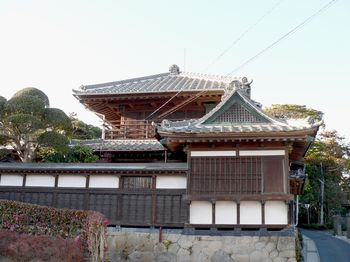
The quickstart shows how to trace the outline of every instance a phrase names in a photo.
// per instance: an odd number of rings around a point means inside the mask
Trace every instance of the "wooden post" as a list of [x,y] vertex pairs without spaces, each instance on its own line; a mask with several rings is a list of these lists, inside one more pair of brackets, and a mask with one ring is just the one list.
[[216,223],[216,217],[215,219],[216,211],[216,201],[214,200],[212,200],[212,224],[215,225]]
[[90,175],[86,175],[85,193],[84,196],[84,209],[87,210],[89,209],[89,189],[88,191],[90,180]]
[[25,198],[25,192],[26,180],[27,174],[25,174],[27,173],[23,174],[23,178],[21,192],[21,201],[24,202]]
[[263,226],[265,223],[265,200],[262,200],[261,203],[261,211],[262,221],[261,222]]
[[154,226],[156,222],[156,211],[157,213],[156,206],[157,202],[156,185],[156,175],[153,175],[152,178],[152,206],[151,221],[151,225]]
[[236,203],[237,209],[237,225],[240,225],[240,201],[238,200],[236,201],[237,205]]
[[57,174],[53,175],[55,176],[54,188],[53,197],[52,205],[53,207],[57,207],[58,201],[58,192],[57,194],[58,183],[59,175]]

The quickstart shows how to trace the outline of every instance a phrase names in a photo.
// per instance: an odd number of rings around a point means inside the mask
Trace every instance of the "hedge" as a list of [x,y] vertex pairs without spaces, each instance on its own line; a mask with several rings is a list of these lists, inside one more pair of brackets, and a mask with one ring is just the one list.
[[22,234],[6,230],[0,230],[0,255],[4,257],[9,258],[13,261],[28,262],[33,260],[38,261],[59,262],[63,261],[68,262],[82,262],[84,259],[83,247],[81,241],[70,239],[64,239],[60,237],[56,237],[41,235],[36,235]]
[[10,230],[18,233],[22,233],[34,235],[44,235],[56,237],[60,237],[64,239],[80,239],[85,252],[90,256],[92,261],[100,261],[103,257],[105,245],[105,233],[108,220],[100,213],[92,211],[65,209],[60,209],[49,207],[13,201],[4,200],[0,200],[0,229]]

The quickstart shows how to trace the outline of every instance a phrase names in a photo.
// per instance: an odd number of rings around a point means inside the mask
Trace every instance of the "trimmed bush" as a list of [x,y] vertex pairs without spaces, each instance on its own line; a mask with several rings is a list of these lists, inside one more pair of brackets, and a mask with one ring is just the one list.
[[20,234],[19,233],[6,230],[0,230],[0,254],[15,261],[25,262],[34,260],[49,261],[81,262],[84,260],[83,247],[80,240],[64,239],[60,237],[55,237],[40,235],[41,236],[36,235]]
[[106,218],[100,213],[92,211],[88,211],[68,209],[60,209],[49,207],[13,201],[4,200],[0,200],[0,229],[3,229],[16,232],[34,235],[43,235],[56,237],[60,237],[64,239],[80,239],[84,250],[91,257],[92,261],[98,261],[103,258],[105,243],[105,232],[108,222]]

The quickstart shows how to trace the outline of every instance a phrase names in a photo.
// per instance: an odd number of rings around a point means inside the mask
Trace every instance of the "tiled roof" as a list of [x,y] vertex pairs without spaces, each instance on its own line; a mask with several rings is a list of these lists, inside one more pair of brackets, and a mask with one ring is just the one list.
[[[256,105],[256,103],[239,90],[235,90],[224,98],[213,110],[201,118],[199,119],[193,119],[173,122],[164,119],[157,129],[159,133],[198,134],[235,133],[254,133],[283,132],[307,130],[318,127],[321,123],[315,122],[311,118],[301,119],[276,119],[268,115]],[[266,121],[259,123],[244,123],[232,122],[210,123],[210,118],[224,107],[233,96],[238,96],[253,110]]]
[[73,140],[70,145],[82,144],[87,146],[91,148],[95,151],[152,151],[164,151],[165,149],[160,143],[160,142],[154,139],[141,140],[111,140],[96,139],[92,140]]
[[170,72],[142,77],[93,85],[82,85],[79,90],[72,90],[77,95],[90,95],[113,94],[147,93],[158,92],[164,92],[191,91],[216,90],[220,90],[224,91],[231,88],[233,85],[242,84],[242,82],[246,83],[246,78],[237,78],[225,76],[211,75],[196,73],[184,72],[180,72],[179,68],[175,65],[170,68]]
[[0,163],[0,171],[24,171],[28,170],[47,171],[53,170],[70,171],[96,170],[97,171],[110,170],[114,171],[123,170],[147,171],[158,170],[172,170],[187,171],[188,167],[187,163],[108,163],[108,165],[105,163]]

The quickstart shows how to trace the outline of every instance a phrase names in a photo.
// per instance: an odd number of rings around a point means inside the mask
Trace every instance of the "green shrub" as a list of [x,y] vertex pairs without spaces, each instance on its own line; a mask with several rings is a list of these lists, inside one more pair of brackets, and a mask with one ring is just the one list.
[[68,209],[60,209],[13,201],[4,200],[0,200],[0,229],[3,229],[20,233],[35,235],[44,235],[58,237],[65,239],[70,239],[79,238],[86,253],[95,261],[102,259],[105,245],[105,232],[108,221],[102,214],[92,211],[88,211]]

